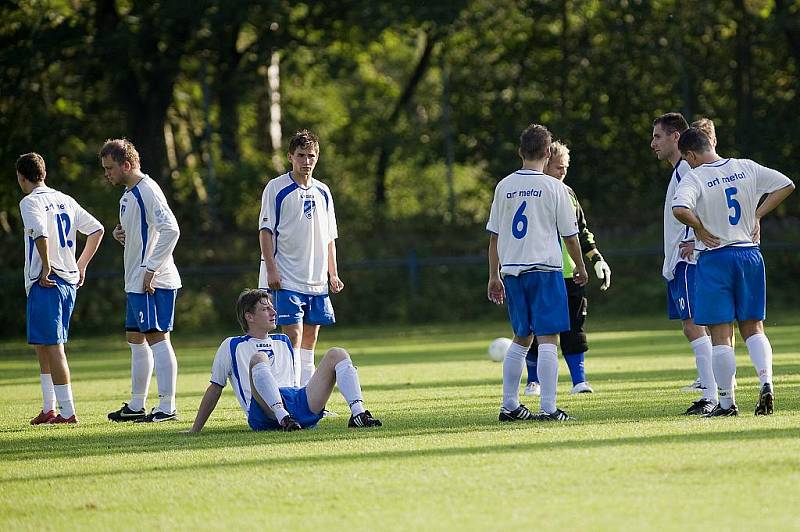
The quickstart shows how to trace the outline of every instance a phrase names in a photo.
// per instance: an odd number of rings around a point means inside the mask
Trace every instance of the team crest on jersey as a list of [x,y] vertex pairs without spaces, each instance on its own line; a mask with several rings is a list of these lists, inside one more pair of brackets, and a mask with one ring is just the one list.
[[304,214],[307,219],[311,219],[315,210],[315,201],[313,196],[307,196],[304,201],[303,210]]

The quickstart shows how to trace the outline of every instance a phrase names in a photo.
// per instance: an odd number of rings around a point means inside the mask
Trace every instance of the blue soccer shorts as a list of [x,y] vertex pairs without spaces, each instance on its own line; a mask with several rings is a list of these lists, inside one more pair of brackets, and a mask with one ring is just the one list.
[[[304,429],[313,428],[321,420],[323,416],[322,412],[318,413],[312,412],[309,407],[305,388],[299,388],[281,387],[279,390],[283,400],[284,406],[289,413]],[[277,420],[267,415],[255,399],[251,399],[250,407],[248,415],[248,423],[251,429],[255,431],[280,430],[281,426]]]
[[695,323],[702,325],[713,325],[746,320],[764,320],[766,316],[766,283],[764,262],[758,247],[737,247],[729,246],[715,250],[705,251],[700,254],[697,267],[696,286]]
[[696,269],[696,265],[683,262],[679,262],[676,266],[673,279],[667,282],[667,306],[669,319],[674,320],[686,320],[694,317],[695,303]]
[[177,289],[164,289],[156,288],[154,294],[144,293],[127,293],[127,306],[125,326],[127,331],[144,333],[157,331],[166,332],[173,330],[175,304]]
[[289,290],[271,290],[274,306],[277,312],[276,325],[290,325],[304,322],[313,325],[329,325],[335,323],[335,316],[332,304],[328,295],[308,295]]
[[562,271],[529,271],[518,276],[506,275],[503,279],[505,290],[505,296],[512,328],[516,336],[525,337],[534,334],[538,336],[556,334],[570,329],[567,295]]
[[70,322],[76,299],[76,287],[55,275],[51,275],[50,279],[56,282],[56,286],[51,288],[43,288],[37,283],[32,285],[28,294],[26,311],[27,339],[29,344],[38,345],[54,345],[67,343]]

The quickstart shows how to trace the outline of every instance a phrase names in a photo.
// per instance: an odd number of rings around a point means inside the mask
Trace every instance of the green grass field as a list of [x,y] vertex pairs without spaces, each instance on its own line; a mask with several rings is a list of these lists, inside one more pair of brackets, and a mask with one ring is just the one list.
[[342,415],[322,420],[317,429],[292,433],[252,433],[229,388],[202,434],[190,437],[179,432],[189,428],[207,383],[214,352],[221,337],[177,335],[174,340],[180,366],[178,389],[179,422],[154,425],[113,424],[104,417],[129,394],[129,352],[122,336],[75,340],[68,344],[80,425],[29,427],[28,421],[40,408],[39,374],[32,351],[21,342],[0,342],[0,530],[143,529],[198,528],[376,530],[628,529],[689,530],[800,529],[797,488],[800,474],[800,319],[771,320],[768,330],[775,352],[776,414],[770,417],[753,417],[758,383],[742,342],[737,350],[740,418],[701,419],[679,416],[695,397],[678,389],[694,379],[693,358],[677,327],[661,319],[608,322],[593,318],[587,369],[596,394],[570,397],[567,367],[561,362],[558,404],[579,419],[563,424],[500,424],[497,420],[501,391],[501,365],[490,361],[484,352],[491,338],[509,334],[504,323],[475,323],[447,326],[323,330],[320,348],[336,344],[348,347],[358,367],[368,408],[385,422],[382,429],[356,431],[347,428],[347,407],[336,391],[329,407]]

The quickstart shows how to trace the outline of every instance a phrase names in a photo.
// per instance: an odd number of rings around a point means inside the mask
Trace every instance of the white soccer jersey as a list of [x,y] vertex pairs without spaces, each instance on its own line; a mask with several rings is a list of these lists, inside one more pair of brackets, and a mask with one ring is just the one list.
[[155,181],[145,174],[140,181],[130,189],[126,189],[120,200],[120,223],[125,232],[124,260],[126,293],[144,293],[143,282],[146,269],[155,272],[153,288],[176,289],[181,287],[181,280],[173,259],[172,254],[180,235],[178,224],[161,189]]
[[214,383],[224,388],[229,380],[240,406],[247,416],[252,398],[250,382],[250,361],[253,355],[261,351],[269,357],[272,373],[277,382],[279,387],[298,387],[300,372],[296,371],[294,353],[290,341],[286,335],[280,334],[273,334],[264,339],[255,338],[248,335],[226,338],[219,347],[213,363],[210,382]]
[[563,266],[560,237],[574,236],[578,232],[576,214],[566,186],[559,180],[537,171],[522,169],[511,174],[499,182],[495,189],[494,197],[486,230],[498,236],[498,249],[501,273],[505,275],[517,275],[529,270],[561,271]]
[[47,238],[50,267],[53,273],[71,284],[77,284],[80,278],[75,255],[77,246],[76,232],[88,235],[103,229],[100,222],[80,206],[73,198],[54,189],[40,185],[22,199],[19,204],[25,232],[25,263],[24,272],[26,293],[30,292],[30,287],[38,280],[42,272],[42,262],[35,245],[37,239],[43,237]]
[[672,213],[672,199],[678,186],[686,175],[691,171],[691,167],[683,158],[674,167],[668,186],[665,198],[664,209],[664,260],[662,274],[667,281],[671,281],[674,277],[674,273],[678,263],[685,262],[692,264],[696,263],[695,257],[691,256],[687,259],[681,258],[679,245],[686,241],[694,241],[695,237],[693,230],[676,219]]
[[[327,294],[328,289],[328,246],[338,235],[333,199],[329,189],[324,183],[312,178],[308,187],[302,187],[293,180],[290,172],[269,181],[263,192],[259,226],[259,230],[265,229],[271,233],[277,267],[281,277],[281,288],[311,295]],[[258,287],[267,288],[266,268],[262,257]]]
[[[720,247],[729,246],[753,246],[752,233],[755,226],[755,214],[760,198],[764,195],[792,185],[792,181],[780,172],[763,166],[751,160],[730,158],[702,165],[692,170],[681,182],[672,201],[672,207],[685,207],[694,211],[709,232],[720,239]],[[707,247],[698,239],[696,248],[703,250]]]

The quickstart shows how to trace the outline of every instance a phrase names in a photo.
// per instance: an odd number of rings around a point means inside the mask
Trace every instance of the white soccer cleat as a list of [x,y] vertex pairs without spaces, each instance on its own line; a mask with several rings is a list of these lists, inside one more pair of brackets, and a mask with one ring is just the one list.
[[594,391],[592,387],[585,381],[577,384],[570,390],[569,394],[589,393],[593,393]]
[[692,383],[688,385],[681,388],[681,391],[686,393],[701,392],[705,389],[702,385],[699,378]]
[[537,382],[529,382],[526,386],[523,393],[526,396],[540,396],[541,392],[540,384]]

